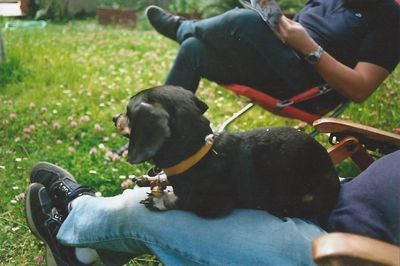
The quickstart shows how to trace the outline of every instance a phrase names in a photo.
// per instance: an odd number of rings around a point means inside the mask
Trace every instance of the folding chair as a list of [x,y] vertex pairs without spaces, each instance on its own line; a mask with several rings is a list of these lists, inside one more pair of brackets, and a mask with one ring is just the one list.
[[[307,112],[294,106],[294,104],[307,101],[327,93],[333,89],[326,85],[318,87],[311,88],[303,92],[288,99],[282,100],[273,97],[267,94],[248,86],[236,84],[218,84],[221,86],[241,96],[247,97],[251,102],[242,109],[233,115],[219,128],[219,131],[224,131],[227,126],[242,115],[251,109],[257,104],[270,112],[286,118],[296,119],[305,122],[310,125],[312,125],[314,121],[329,113],[329,117],[337,117],[345,110],[348,105],[348,102],[344,102],[340,104],[333,110],[324,110],[317,114]],[[317,131],[313,131],[310,135],[316,135]]]
[[329,137],[331,144],[335,144],[328,151],[334,164],[337,164],[349,157],[358,165],[361,170],[365,169],[374,161],[374,157],[371,151],[380,154],[387,154],[400,149],[400,135],[399,135],[382,130],[348,121],[335,118],[323,118],[313,122],[313,126],[319,133],[330,133]]
[[[312,99],[328,92],[332,89],[326,85],[319,87],[314,87],[289,99],[279,100],[251,87],[237,84],[218,84],[221,86],[237,94],[249,98],[252,102],[245,106],[243,109],[236,113],[220,127],[219,131],[223,131],[230,124],[253,107],[255,103],[272,113],[285,117],[303,121],[310,125],[315,121],[330,112],[329,117],[337,117],[345,110],[349,103],[347,101],[340,104],[333,110],[325,110],[317,114],[312,114],[294,106],[294,104]],[[316,129],[309,135],[315,136],[317,133]],[[400,5],[400,0],[395,1]]]
[[[350,156],[362,170],[367,167],[374,161],[374,156],[369,153],[372,151],[381,154],[387,154],[400,149],[400,135],[395,134],[374,128],[339,119],[329,118],[322,118],[314,122],[313,125],[320,133],[330,133],[332,138],[336,138],[336,144],[328,150],[332,160],[336,164]],[[400,265],[400,247],[389,243],[358,235],[347,233],[329,233],[313,240],[312,247],[312,253],[314,261],[319,265],[392,265],[390,266]]]

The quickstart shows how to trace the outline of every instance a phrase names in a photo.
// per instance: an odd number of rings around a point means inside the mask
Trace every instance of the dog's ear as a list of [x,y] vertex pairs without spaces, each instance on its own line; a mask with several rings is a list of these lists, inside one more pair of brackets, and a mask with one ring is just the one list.
[[146,161],[152,158],[162,146],[164,142],[170,135],[170,131],[168,123],[169,116],[162,106],[155,104],[143,103],[130,107],[128,105],[128,115],[129,117],[131,130],[128,151],[128,161],[131,163],[138,163]]
[[193,100],[196,105],[199,109],[202,115],[203,114],[208,110],[208,105],[195,96],[193,96]]

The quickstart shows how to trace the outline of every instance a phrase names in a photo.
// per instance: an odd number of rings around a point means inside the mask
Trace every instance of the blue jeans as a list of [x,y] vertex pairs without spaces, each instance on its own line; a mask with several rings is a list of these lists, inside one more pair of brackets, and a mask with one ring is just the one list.
[[91,197],[81,202],[72,210],[60,229],[57,237],[62,244],[96,249],[102,261],[108,265],[120,265],[141,254],[153,254],[166,265],[313,265],[311,254],[311,240],[325,232],[318,225],[306,220],[295,218],[287,218],[281,219],[271,215],[267,211],[239,209],[224,217],[211,219],[204,219],[191,212],[172,210],[164,212],[155,212],[147,209],[139,202],[146,197],[147,188],[126,189],[123,194],[113,197]]
[[[279,40],[256,12],[246,9],[234,9],[218,16],[198,21],[189,20],[182,23],[177,32],[177,42],[181,45],[174,63],[165,83],[169,85],[178,85],[195,92],[202,77],[218,83],[234,83],[248,85],[275,97],[282,99],[288,98],[312,87],[326,83],[315,70],[315,69],[298,55],[290,48]],[[314,112],[322,108],[331,108],[343,100],[335,91],[318,98],[318,102],[311,101],[298,107]]]

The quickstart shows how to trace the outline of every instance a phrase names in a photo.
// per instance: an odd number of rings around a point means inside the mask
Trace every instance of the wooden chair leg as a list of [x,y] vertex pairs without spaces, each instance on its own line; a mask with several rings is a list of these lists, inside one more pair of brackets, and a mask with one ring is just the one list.
[[356,138],[350,136],[343,139],[333,146],[328,149],[328,152],[334,165],[338,164],[339,163],[350,156],[354,154],[359,150],[361,146],[359,142]]
[[359,142],[355,137],[350,136],[341,140],[336,144],[328,149],[328,152],[331,158],[334,165],[338,164],[346,158],[351,157],[354,162],[361,170],[365,170],[374,160],[374,159],[368,152]]
[[355,162],[362,171],[366,169],[368,166],[374,162],[374,159],[362,145],[360,145],[360,146],[355,153],[351,155],[352,160]]

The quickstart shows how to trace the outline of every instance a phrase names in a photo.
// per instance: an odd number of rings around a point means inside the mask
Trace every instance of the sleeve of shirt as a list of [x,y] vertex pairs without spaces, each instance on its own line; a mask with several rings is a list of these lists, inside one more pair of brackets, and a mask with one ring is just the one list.
[[362,41],[358,56],[359,61],[372,63],[380,66],[388,70],[390,74],[396,67],[399,61],[400,57],[400,41],[399,43],[400,35],[400,23],[398,16],[388,21],[389,20],[378,21],[375,26],[373,31],[369,32]]

